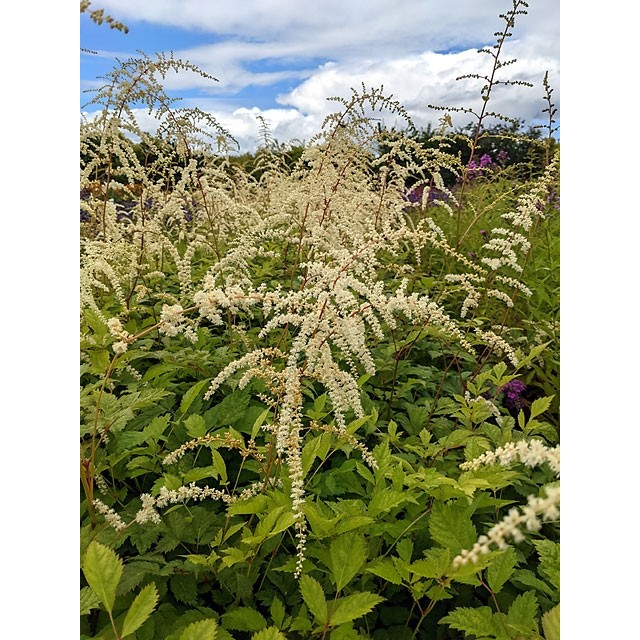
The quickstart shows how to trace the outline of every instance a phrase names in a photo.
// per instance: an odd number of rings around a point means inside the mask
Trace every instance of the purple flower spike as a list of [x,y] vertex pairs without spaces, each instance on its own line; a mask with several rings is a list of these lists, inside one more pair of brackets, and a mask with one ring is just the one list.
[[504,150],[501,149],[498,153],[496,157],[496,159],[499,163],[503,164],[507,162],[510,159],[508,153]]
[[518,410],[524,407],[527,403],[526,399],[522,398],[522,394],[526,389],[526,385],[519,380],[515,379],[510,381],[500,388],[499,392],[503,394],[503,403],[506,408]]
[[493,160],[489,154],[483,154],[480,159],[480,167],[483,168],[493,164]]

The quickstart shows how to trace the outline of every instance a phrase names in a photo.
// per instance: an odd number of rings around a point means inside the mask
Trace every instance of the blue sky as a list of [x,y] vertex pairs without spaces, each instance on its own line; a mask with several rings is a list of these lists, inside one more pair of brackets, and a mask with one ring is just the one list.
[[[80,45],[98,54],[81,53],[81,90],[97,87],[97,77],[113,68],[116,56],[122,60],[137,55],[137,49],[149,54],[172,51],[219,79],[214,83],[188,73],[170,76],[166,87],[172,95],[183,97],[183,106],[197,106],[210,113],[237,138],[242,151],[252,151],[259,141],[258,114],[269,123],[273,137],[282,142],[307,140],[319,130],[325,117],[336,108],[327,98],[334,95],[349,96],[351,87],[380,87],[404,105],[418,127],[436,123],[441,115],[426,105],[480,107],[479,81],[454,81],[457,76],[467,73],[489,73],[492,58],[475,50],[494,43],[493,34],[505,24],[498,16],[512,7],[510,0],[366,0],[323,0],[312,5],[294,0],[136,0],[105,0],[92,4],[129,26],[128,34],[93,24],[85,13],[81,16]],[[542,78],[548,70],[559,110],[559,0],[538,0],[530,3],[527,16],[520,16],[506,47],[504,60],[516,57],[518,62],[501,70],[503,79],[520,79],[534,83],[534,88],[500,87],[493,93],[492,110],[533,123],[539,122],[544,108]],[[153,122],[141,112],[142,128],[153,129]],[[455,125],[466,125],[470,117],[454,115]],[[81,94],[81,105],[87,101],[88,93]]]

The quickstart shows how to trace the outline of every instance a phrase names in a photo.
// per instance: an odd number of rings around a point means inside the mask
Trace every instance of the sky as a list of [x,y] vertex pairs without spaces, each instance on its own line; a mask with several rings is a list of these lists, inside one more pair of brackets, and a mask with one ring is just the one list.
[[[105,83],[98,78],[112,69],[116,63],[139,55],[173,51],[176,57],[189,61],[216,78],[217,83],[188,72],[168,76],[165,86],[171,96],[181,97],[180,107],[196,106],[209,113],[237,139],[241,152],[253,151],[260,142],[258,115],[267,121],[273,138],[282,143],[307,141],[321,129],[324,118],[338,107],[326,98],[351,96],[351,88],[382,87],[405,107],[417,128],[437,124],[442,114],[427,105],[479,108],[482,81],[471,79],[456,81],[457,76],[472,73],[487,75],[491,71],[492,57],[476,52],[481,47],[491,48],[506,22],[498,16],[512,7],[509,0],[326,0],[310,3],[295,0],[104,0],[92,3],[129,27],[128,34],[94,24],[86,13],[81,15],[80,46],[95,53],[81,52],[81,108],[87,114],[97,111],[96,105],[86,105],[92,94],[85,92]],[[497,86],[492,95],[491,110],[525,121],[525,125],[545,123],[543,77],[548,70],[553,100],[560,116],[560,0],[534,0],[518,19],[503,51],[503,62],[514,58],[518,61],[499,70],[497,78],[531,82],[533,87]],[[452,113],[454,126],[464,126],[473,118],[468,114]],[[140,123],[146,131],[155,128],[146,111],[140,111]],[[386,127],[401,124],[388,114],[381,114]]]

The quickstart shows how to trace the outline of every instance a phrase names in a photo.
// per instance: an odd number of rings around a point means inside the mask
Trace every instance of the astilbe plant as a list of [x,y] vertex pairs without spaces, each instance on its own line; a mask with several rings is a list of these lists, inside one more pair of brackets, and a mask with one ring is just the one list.
[[[324,461],[337,450],[353,452],[365,462],[358,475],[376,482],[376,492],[393,476],[394,492],[406,482],[408,503],[425,500],[414,452],[454,469],[455,436],[446,431],[441,444],[430,444],[426,429],[410,434],[415,442],[397,457],[398,471],[390,471],[391,419],[387,439],[362,441],[354,432],[379,414],[370,410],[374,391],[365,382],[380,377],[380,345],[395,345],[392,389],[387,408],[392,416],[401,359],[425,345],[447,364],[428,406],[415,407],[433,421],[435,433],[451,420],[466,425],[463,471],[469,475],[494,457],[503,463],[512,449],[523,463],[548,461],[556,472],[555,452],[530,436],[556,437],[551,427],[519,414],[519,440],[512,446],[503,439],[513,432],[513,419],[496,406],[501,391],[519,381],[504,371],[523,371],[535,357],[510,341],[510,313],[518,296],[530,297],[531,290],[524,278],[537,227],[546,221],[545,202],[557,183],[559,158],[552,159],[542,175],[504,200],[499,218],[483,239],[478,259],[470,258],[460,244],[481,215],[474,215],[465,234],[461,232],[464,191],[447,188],[442,171],[470,180],[468,165],[442,147],[427,150],[406,136],[389,137],[371,116],[388,112],[411,125],[407,112],[381,89],[354,90],[306,147],[293,169],[286,166],[262,121],[264,143],[255,176],[245,174],[225,155],[230,136],[200,111],[175,109],[157,81],[171,70],[197,72],[194,66],[160,55],[155,62],[145,56],[121,64],[94,100],[104,107],[101,116],[82,125],[81,206],[87,214],[82,224],[81,297],[83,316],[83,376],[93,376],[84,391],[81,475],[91,529],[106,521],[120,542],[139,528],[161,525],[171,506],[214,499],[229,508],[258,497],[285,491],[290,516],[281,529],[293,528],[296,557],[291,573],[301,580],[308,565],[307,547],[318,529],[309,530],[309,517],[320,513],[307,502],[310,442],[328,443]],[[495,559],[488,543],[502,544],[509,534],[518,542],[522,522],[533,531],[555,519],[560,490],[549,484],[546,497],[531,498],[523,513],[512,513],[508,533],[492,529],[468,552],[440,554],[438,584],[428,589],[378,563],[375,574],[407,586],[420,613],[413,635],[453,581],[463,582]],[[109,444],[140,407],[165,403],[167,393],[149,385],[155,374],[148,362],[165,356],[168,369],[183,361],[198,381],[184,394],[170,436],[160,436],[168,422],[158,415],[144,429],[155,458],[136,462],[157,481],[141,483],[137,497],[115,481],[121,451]],[[193,401],[218,407],[251,393],[260,412],[248,442],[230,427],[212,434],[199,414],[185,418]],[[483,486],[503,488],[500,474],[463,485],[462,477],[445,482],[433,468],[438,485],[458,487],[435,509],[432,497],[425,512],[407,512],[407,532],[432,512],[462,515],[458,501]],[[309,594],[317,593],[314,577],[300,582],[304,599],[328,633],[332,618]],[[139,130],[133,106],[144,103],[161,123],[156,137]],[[182,483],[169,469],[186,470],[208,448],[213,460],[209,470],[190,469],[192,480]],[[196,483],[207,477],[223,479],[234,455],[239,459],[236,484],[213,487]],[[422,189],[418,210],[407,207],[407,183]],[[308,401],[326,397],[327,411],[310,413]],[[485,394],[489,372],[496,377],[493,401]],[[515,3],[500,45],[524,3]],[[455,373],[454,401],[439,398],[452,388],[451,368]],[[462,566],[480,555],[487,556],[477,569]],[[205,143],[204,135],[215,135],[218,153]],[[431,207],[430,191],[447,196]],[[435,524],[429,527],[433,539],[444,544]],[[503,360],[502,369],[486,370],[486,365]],[[426,607],[418,604],[428,591],[431,601]],[[227,460],[218,456],[219,448],[230,451]],[[488,112],[478,114],[478,130]],[[370,597],[368,610],[381,600]],[[493,446],[497,453],[480,455]]]

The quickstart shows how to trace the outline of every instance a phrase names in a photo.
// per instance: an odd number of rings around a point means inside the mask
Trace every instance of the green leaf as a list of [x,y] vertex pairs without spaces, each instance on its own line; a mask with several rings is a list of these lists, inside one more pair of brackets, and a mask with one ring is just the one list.
[[349,533],[341,536],[333,540],[330,547],[330,559],[332,575],[336,583],[336,589],[340,592],[352,579],[365,562],[367,558],[368,552],[367,546],[362,536],[354,533]]
[[226,613],[222,616],[222,626],[227,629],[246,631],[259,631],[267,627],[267,620],[256,610],[249,607],[240,607]]
[[448,549],[438,548],[432,548],[427,551],[424,558],[416,561],[409,566],[410,571],[421,577],[434,579],[438,579],[446,574],[450,566],[452,558]]
[[207,433],[207,429],[206,424],[204,419],[201,415],[197,414],[193,414],[184,420],[184,425],[187,431],[188,435],[192,438],[198,438],[203,436]]
[[390,558],[381,558],[383,559],[378,559],[371,563],[366,567],[366,571],[367,571],[387,581],[397,585],[402,584],[402,579],[393,562]]
[[522,585],[534,588],[548,596],[553,597],[555,592],[548,584],[536,576],[531,570],[525,569],[515,570],[511,582],[517,585]]
[[338,517],[338,521],[333,530],[333,535],[338,535],[373,523],[374,519],[369,516],[359,515],[355,515],[353,516],[346,516]]
[[245,500],[240,500],[232,504],[228,508],[228,515],[240,515],[257,514],[267,510],[269,501],[267,496],[260,494]]
[[282,627],[284,622],[285,615],[285,611],[284,606],[280,599],[276,596],[274,596],[270,609],[270,614],[273,621],[277,627]]
[[400,558],[406,563],[410,563],[413,552],[413,542],[408,538],[403,538],[396,546],[396,550]]
[[90,586],[108,612],[112,612],[117,587],[123,572],[123,563],[113,550],[93,540],[88,547],[83,560],[82,567],[85,577]]
[[251,438],[254,439],[258,434],[262,425],[270,413],[270,409],[264,409],[258,417],[253,424],[251,434]]
[[80,615],[84,615],[88,614],[91,610],[99,607],[100,600],[90,587],[83,587],[80,592]]
[[228,480],[226,465],[224,460],[221,454],[217,450],[213,449],[211,450],[213,466],[217,472],[220,478],[221,484],[227,484]]
[[176,599],[180,602],[194,606],[199,605],[198,598],[197,582],[194,575],[190,574],[185,575],[179,574],[173,574],[170,579],[170,584],[171,590]]
[[146,435],[148,439],[155,441],[161,436],[168,425],[170,418],[169,414],[164,414],[166,415],[159,416],[153,419],[143,430]]
[[477,539],[477,532],[469,517],[466,506],[454,504],[435,503],[429,521],[429,531],[433,539],[444,547],[449,549],[455,556],[462,550],[471,548]]
[[279,517],[272,530],[269,532],[268,537],[272,537],[284,531],[293,525],[294,525],[296,518],[292,511],[288,511],[281,514]]
[[154,583],[150,583],[140,591],[129,608],[125,617],[121,634],[123,638],[131,634],[144,624],[153,611],[158,601],[159,596]]
[[491,564],[495,551],[493,551],[488,554],[481,554],[479,558],[474,562],[469,562],[454,569],[453,568],[449,569],[447,575],[455,581],[478,586],[481,584],[477,575]]
[[528,591],[516,597],[509,608],[507,615],[507,623],[510,628],[518,633],[523,633],[538,632],[537,620],[538,604],[534,591]]
[[382,513],[386,512],[399,505],[411,499],[409,495],[405,492],[400,491],[396,491],[392,489],[382,489],[375,492],[372,497],[368,507],[368,512],[370,516],[375,517]]
[[225,396],[221,402],[206,412],[205,417],[208,424],[212,424],[219,427],[232,425],[236,423],[244,417],[248,407],[250,399],[248,391],[244,390],[237,390],[232,393]]
[[538,398],[531,403],[530,410],[530,420],[533,420],[534,418],[548,410],[555,396],[550,396],[548,397],[544,397]]
[[487,580],[490,587],[494,593],[499,593],[506,582],[510,579],[514,572],[517,561],[516,555],[514,549],[510,547],[497,555],[492,563],[487,570]]
[[358,618],[368,613],[378,604],[385,599],[371,592],[360,592],[338,599],[333,610],[330,615],[329,626],[336,626]]
[[186,392],[182,398],[180,406],[180,410],[182,415],[186,414],[189,408],[196,398],[207,385],[210,384],[210,380],[202,380],[197,383],[193,386]]
[[493,617],[493,613],[490,607],[483,606],[474,608],[459,607],[446,616],[439,620],[439,624],[447,624],[457,630],[462,631],[466,634],[473,634],[479,637],[499,635]]
[[272,626],[256,633],[252,636],[251,640],[287,640],[287,638],[275,627]]
[[188,625],[180,636],[179,640],[216,640],[217,632],[216,634],[217,626],[215,619],[207,619],[205,620],[201,620]]
[[541,619],[545,640],[560,640],[560,605],[558,605],[544,614]]
[[318,624],[326,624],[327,620],[327,605],[322,588],[319,582],[310,576],[305,574],[300,579],[300,588],[303,599],[309,609],[314,616]]
[[549,540],[544,539],[542,540],[534,540],[534,544],[538,553],[540,558],[539,573],[549,581],[556,589],[560,589],[560,545]]

